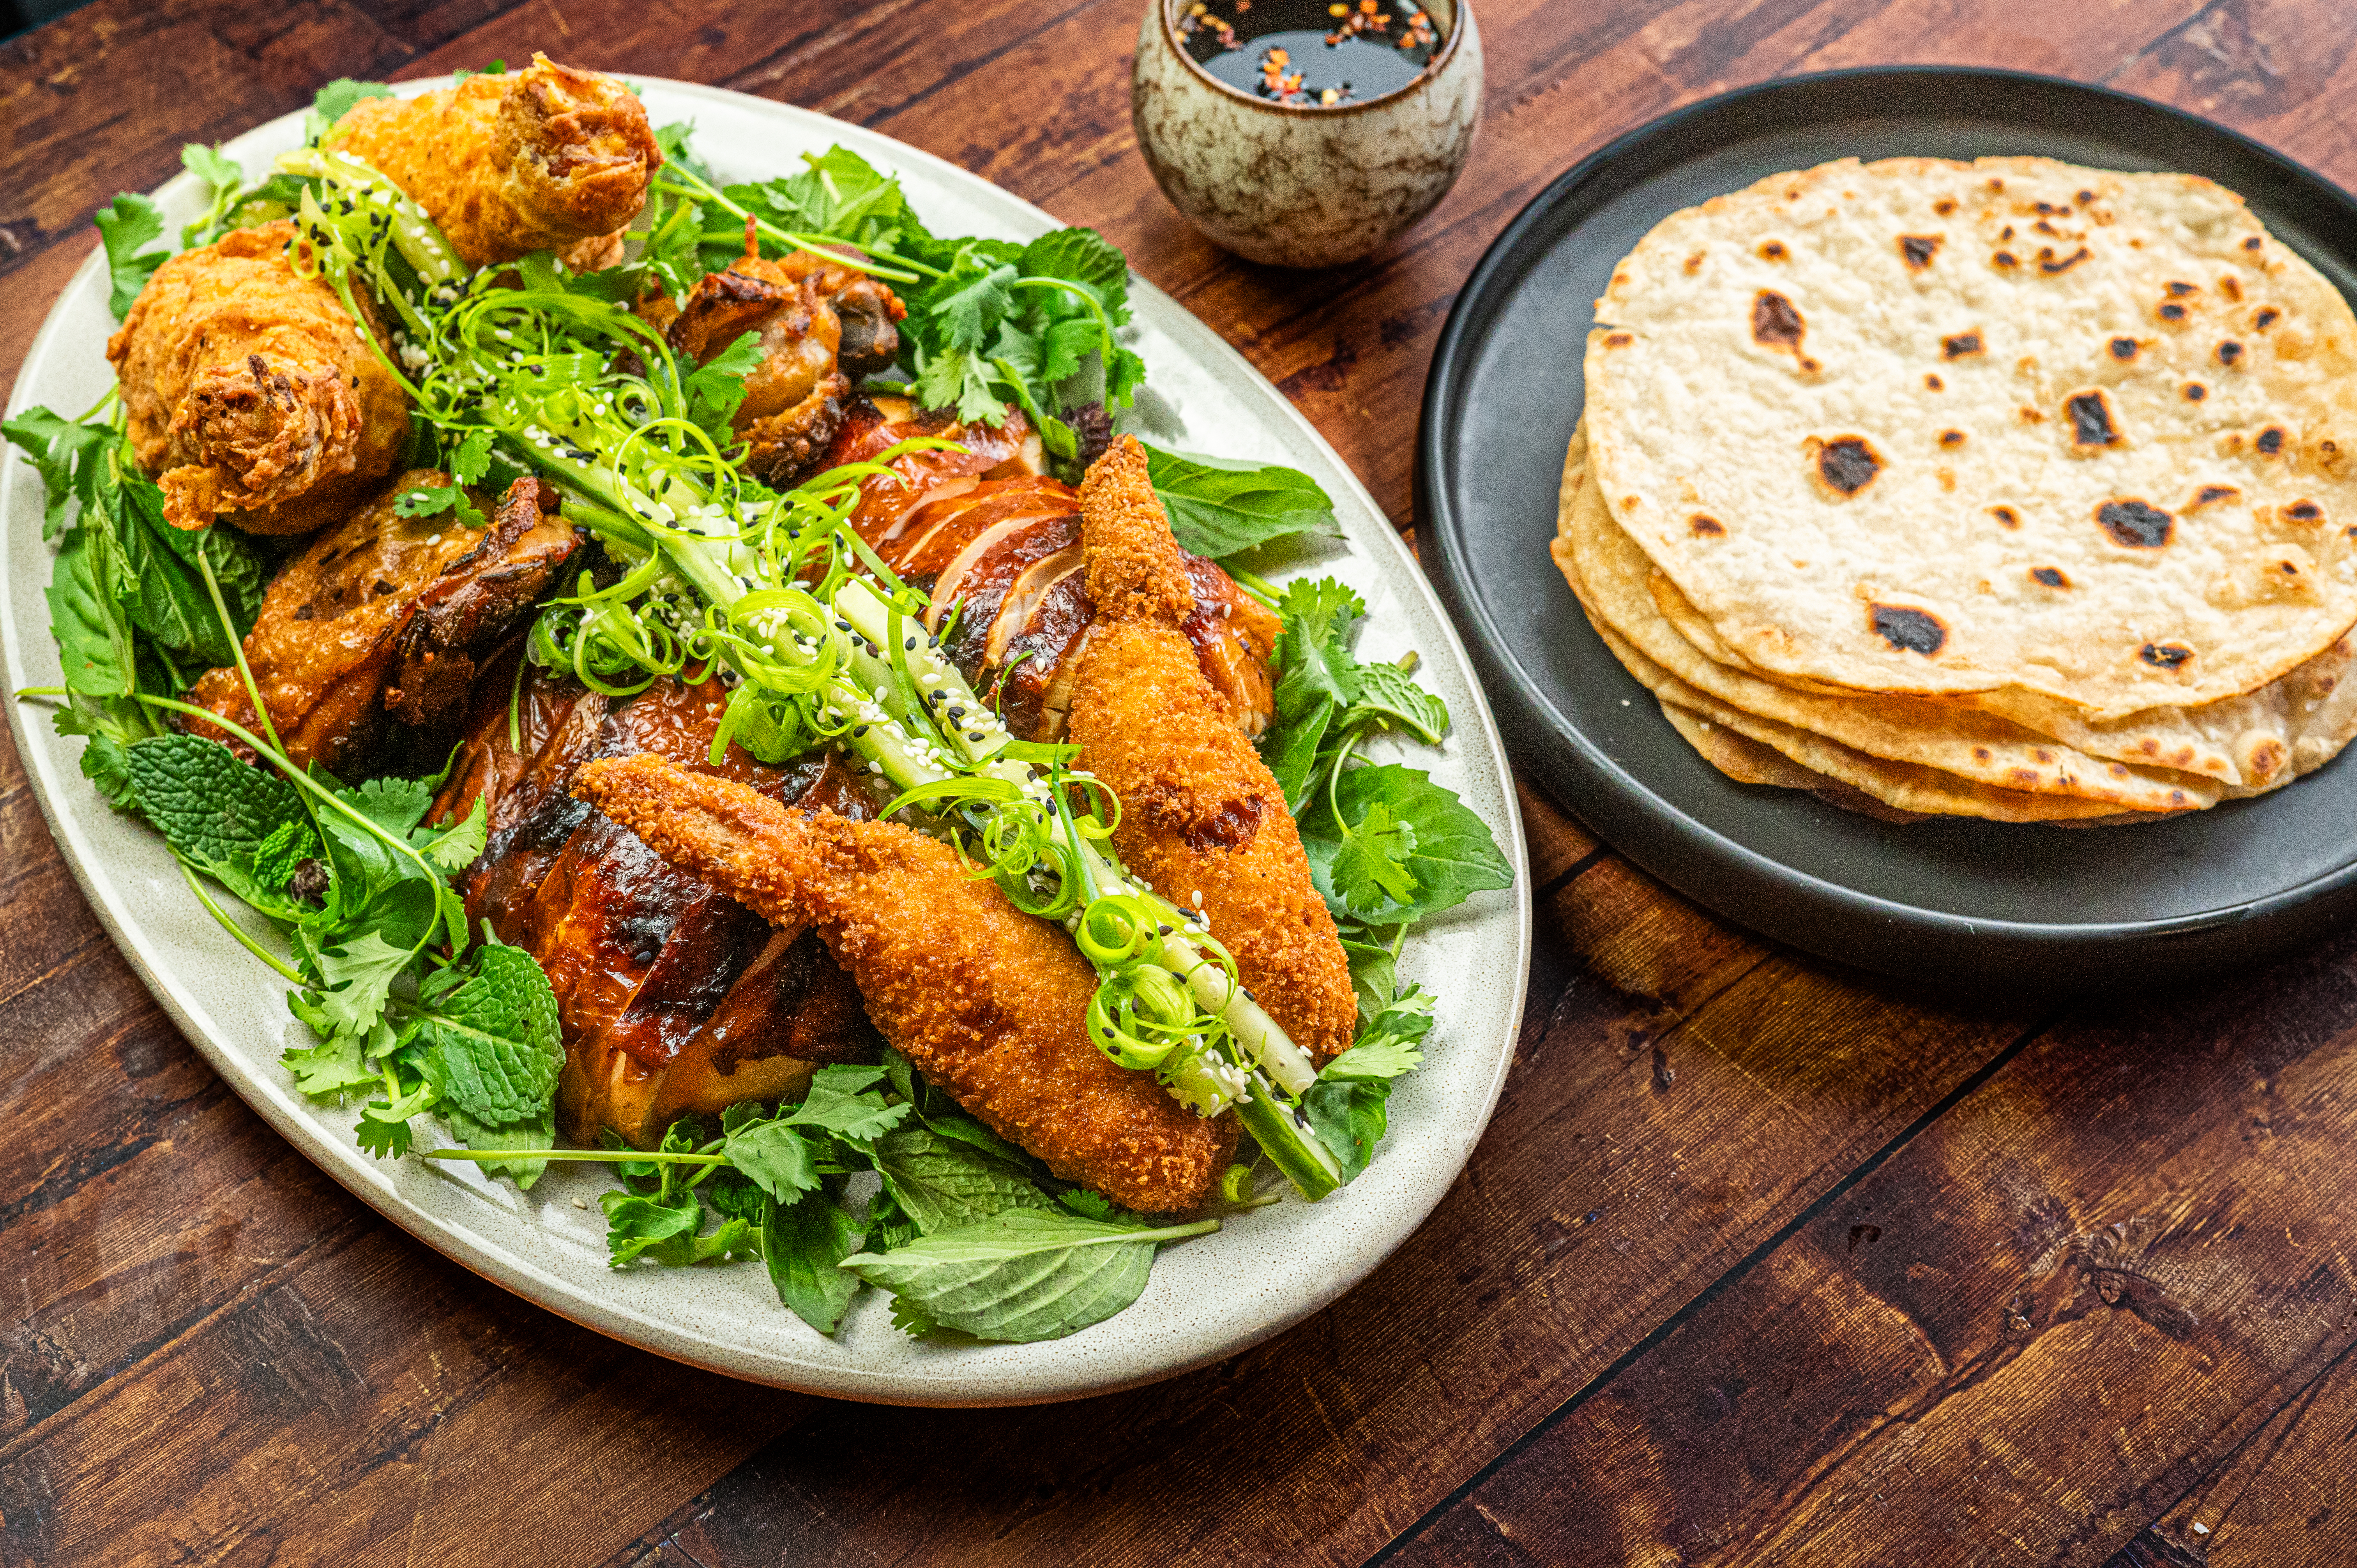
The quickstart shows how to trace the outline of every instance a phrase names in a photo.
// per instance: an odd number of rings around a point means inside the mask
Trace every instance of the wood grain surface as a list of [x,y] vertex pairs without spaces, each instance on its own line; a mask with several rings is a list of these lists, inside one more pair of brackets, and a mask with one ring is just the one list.
[[[79,897],[11,753],[0,756],[0,1563],[868,1564],[2335,1563],[2357,1561],[2357,936],[2198,992],[2044,1007],[1994,993],[1959,1004],[1785,952],[1695,909],[1598,845],[1557,803],[1523,790],[1541,939],[1514,1074],[1474,1161],[1423,1231],[1349,1298],[1272,1344],[1159,1388],[1039,1412],[931,1412],[866,1408],[733,1384],[601,1339],[471,1276],[381,1221],[268,1132],[162,1017]],[[1781,74],[1895,60],[2007,65],[2105,83],[2213,116],[2345,182],[2357,182],[2357,8],[2341,0],[1476,0],[1489,60],[1485,122],[1466,176],[1437,212],[1383,256],[1340,274],[1294,274],[1239,264],[1193,234],[1158,196],[1130,137],[1126,76],[1139,0],[827,0],[793,5],[683,0],[347,0],[270,7],[209,0],[101,0],[0,48],[0,372],[8,375],[91,237],[91,210],[174,172],[178,148],[300,105],[328,78],[423,75],[544,49],[573,64],[710,81],[825,111],[936,152],[1111,238],[1303,406],[1405,529],[1418,391],[1439,324],[1480,251],[1545,181],[1609,137],[1685,101]]]

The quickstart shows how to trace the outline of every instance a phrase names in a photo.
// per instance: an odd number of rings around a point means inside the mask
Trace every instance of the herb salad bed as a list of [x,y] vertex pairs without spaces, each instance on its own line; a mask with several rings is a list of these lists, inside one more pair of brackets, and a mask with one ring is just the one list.
[[[1157,1245],[1218,1223],[1157,1228],[1052,1176],[929,1089],[904,1063],[823,1069],[803,1101],[674,1125],[659,1152],[554,1150],[549,1103],[563,1056],[550,990],[527,953],[472,938],[449,877],[481,852],[483,820],[423,828],[435,779],[340,781],[295,771],[266,736],[248,736],[270,771],[168,726],[189,679],[232,658],[269,574],[264,548],[230,530],[172,531],[106,408],[76,421],[35,409],[6,427],[42,470],[59,554],[49,604],[67,677],[59,727],[88,737],[82,768],[113,802],[156,826],[210,908],[223,889],[271,918],[285,951],[248,943],[287,979],[294,1010],[319,1038],[287,1054],[298,1088],[361,1101],[361,1141],[382,1155],[419,1154],[414,1118],[431,1114],[479,1161],[528,1186],[552,1158],[607,1161],[621,1185],[603,1197],[617,1267],[761,1258],[785,1305],[830,1332],[864,1281],[893,1292],[895,1318],[911,1330],[1027,1340],[1072,1332],[1135,1297]],[[365,181],[312,148],[254,181],[210,148],[188,153],[215,199],[182,243],[293,212],[323,231],[321,267],[338,285],[404,296],[395,361],[419,380],[479,372],[466,346],[490,319],[534,326],[537,364],[576,371],[576,392],[613,388],[611,348],[638,341],[620,306],[653,278],[673,293],[742,252],[748,216],[772,255],[793,244],[856,243],[909,305],[898,391],[977,421],[1020,405],[1068,474],[1085,440],[1129,401],[1146,370],[1121,342],[1127,272],[1117,252],[1084,230],[1020,244],[931,236],[892,181],[839,148],[787,180],[718,188],[697,168],[674,126],[638,261],[579,279],[527,260],[514,287],[433,273],[350,220]],[[794,581],[819,546],[847,555],[838,523],[858,476],[827,476],[778,497],[729,470],[724,453],[750,343],[700,369],[650,363],[671,446],[647,468],[645,422],[599,424],[546,403],[544,373],[529,405],[511,399],[505,425],[447,417],[448,401],[421,397],[414,459],[481,485],[535,471],[566,489],[567,511],[649,580],[627,595],[585,588],[544,609],[533,652],[623,691],[715,656],[736,673],[732,737],[770,760],[844,740],[827,695],[751,625],[743,598]],[[1362,761],[1363,742],[1382,731],[1437,742],[1448,713],[1398,666],[1356,660],[1351,638],[1365,607],[1330,579],[1274,586],[1226,563],[1281,614],[1276,723],[1263,740],[1349,946],[1363,1006],[1357,1045],[1295,1094],[1329,1181],[1349,1180],[1374,1153],[1392,1082],[1417,1063],[1432,999],[1394,984],[1391,966],[1410,925],[1511,875],[1481,822],[1417,769]],[[922,778],[881,774],[904,795],[918,788],[986,871],[1057,918],[1052,885],[1097,841],[1057,835],[984,781],[1017,764],[1069,788],[1069,758],[1008,742]],[[1306,475],[1157,451],[1152,470],[1183,544],[1221,559],[1333,521],[1325,497]],[[1129,1045],[1168,1076],[1173,1038],[1234,1047],[1217,1015],[1152,994],[1152,963],[1099,961]],[[102,219],[119,311],[162,257],[163,220],[144,198],[123,197]],[[648,481],[690,483],[729,518],[726,536],[649,523]],[[1230,1173],[1227,1206],[1274,1200],[1272,1161]],[[855,635],[819,660],[856,694],[863,650]],[[521,432],[555,428],[591,462],[550,461]],[[944,745],[904,714],[905,765]],[[320,129],[361,90],[344,83],[320,95]],[[405,506],[468,505],[457,489],[416,493]],[[876,1191],[863,1205],[845,1189],[872,1170]]]

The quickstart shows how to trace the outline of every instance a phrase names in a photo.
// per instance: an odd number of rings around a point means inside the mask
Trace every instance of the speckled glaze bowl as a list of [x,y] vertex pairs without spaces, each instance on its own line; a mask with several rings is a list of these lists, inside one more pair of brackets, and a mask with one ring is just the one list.
[[1163,191],[1182,215],[1216,243],[1251,261],[1294,267],[1324,267],[1357,260],[1383,247],[1426,214],[1451,187],[1465,163],[1480,115],[1484,75],[1479,34],[1468,0],[1425,0],[1426,8],[1444,30],[1443,47],[1427,70],[1404,89],[1369,101],[1330,106],[1286,106],[1222,84],[1186,53],[1175,25],[1189,0],[1151,0],[1142,22],[1133,72],[1133,119],[1140,148]]

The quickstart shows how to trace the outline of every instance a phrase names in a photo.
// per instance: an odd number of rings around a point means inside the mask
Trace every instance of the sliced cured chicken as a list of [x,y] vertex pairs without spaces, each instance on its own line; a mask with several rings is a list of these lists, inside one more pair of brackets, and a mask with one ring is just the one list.
[[[317,538],[274,577],[242,650],[282,745],[298,767],[316,763],[346,774],[366,763],[391,719],[420,726],[463,713],[479,659],[489,654],[524,617],[579,542],[573,530],[553,512],[554,494],[532,478],[516,480],[486,527],[468,527],[452,511],[405,517],[395,509],[399,497],[413,490],[448,488],[448,475],[413,469],[342,522]],[[204,673],[188,700],[253,732],[259,729],[244,683],[233,666]],[[230,734],[191,720],[192,730],[232,741]]]
[[435,809],[436,821],[456,822],[487,800],[488,847],[461,880],[469,918],[532,953],[551,979],[566,1052],[555,1102],[565,1136],[589,1144],[602,1128],[650,1148],[679,1115],[798,1094],[822,1063],[873,1058],[876,1042],[853,985],[808,929],[772,925],[693,872],[666,863],[640,838],[569,793],[577,769],[593,759],[649,754],[729,779],[783,804],[858,817],[872,808],[841,765],[815,757],[772,769],[732,746],[716,767],[707,757],[726,695],[717,680],[694,685],[667,681],[621,703],[534,672],[517,686],[513,650],[485,675],[451,780]]
[[[873,459],[915,435],[958,441],[961,449],[907,453],[890,462],[891,474],[866,479],[852,525],[896,574],[931,596],[925,629],[944,636],[943,650],[1022,738],[1053,740],[1063,735],[1077,658],[1096,617],[1082,564],[1080,493],[1039,471],[1036,439],[1013,409],[1001,427],[931,421],[896,400],[875,400],[854,411],[829,456],[830,466]],[[1212,561],[1178,553],[1193,604],[1176,628],[1193,647],[1204,678],[1236,716],[1247,736],[1260,734],[1274,713],[1268,663],[1280,624]]]

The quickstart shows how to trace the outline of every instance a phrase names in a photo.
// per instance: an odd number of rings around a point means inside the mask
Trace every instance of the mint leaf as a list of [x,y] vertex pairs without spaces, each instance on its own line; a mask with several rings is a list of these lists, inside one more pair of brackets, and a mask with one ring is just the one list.
[[1448,706],[1440,698],[1420,688],[1405,671],[1391,662],[1361,663],[1358,668],[1360,693],[1358,702],[1342,721],[1346,726],[1362,716],[1372,716],[1384,723],[1409,730],[1428,745],[1438,745],[1449,724]]
[[123,748],[120,763],[142,815],[161,832],[176,853],[250,904],[285,919],[305,914],[262,878],[259,866],[262,852],[282,833],[308,835],[308,818],[296,788],[276,775],[245,764],[220,742],[190,735],[169,735],[138,741]]
[[155,271],[169,255],[168,250],[149,252],[145,248],[161,240],[166,227],[160,208],[148,197],[125,192],[115,197],[110,206],[98,211],[93,220],[101,232],[111,281],[110,309],[118,321],[125,315]]
[[733,1167],[750,1178],[773,1199],[789,1204],[801,1195],[816,1190],[820,1184],[815,1154],[807,1139],[784,1122],[763,1122],[726,1136],[721,1151]]
[[565,1060],[554,995],[539,964],[522,948],[494,945],[476,948],[466,972],[457,965],[441,972],[422,992],[418,1039],[425,1050],[419,1069],[448,1104],[479,1122],[492,1125],[548,1122],[553,1114],[553,1096]]
[[[1340,820],[1316,805],[1302,830],[1314,883],[1338,915],[1385,925],[1411,922],[1454,907],[1477,891],[1512,886],[1513,871],[1480,818],[1420,770],[1388,764],[1348,769],[1340,778],[1333,791]],[[1371,874],[1367,859],[1395,853],[1394,863],[1413,886],[1410,897],[1398,897],[1399,881]],[[1369,840],[1345,861],[1345,843],[1358,841],[1361,827],[1369,828]]]
[[1021,1170],[992,1157],[972,1144],[941,1135],[926,1126],[899,1127],[876,1141],[873,1158],[886,1189],[921,1232],[931,1234],[974,1223],[1012,1208],[1049,1208],[1053,1204]]
[[1205,1225],[1156,1230],[1103,1223],[1060,1210],[1023,1209],[998,1213],[985,1221],[927,1236],[888,1253],[862,1252],[844,1259],[841,1268],[895,1294],[895,1312],[912,1331],[951,1328],[989,1341],[1026,1342],[1061,1337],[1121,1311],[1143,1291],[1158,1241],[1201,1232]]
[[763,1251],[769,1274],[782,1304],[820,1334],[833,1335],[862,1283],[856,1274],[837,1266],[856,1249],[861,1232],[851,1216],[824,1190],[807,1192],[789,1202],[766,1198],[761,1225]]
[[1168,514],[1173,533],[1182,547],[1198,555],[1226,557],[1277,539],[1305,532],[1338,537],[1340,532],[1330,498],[1312,478],[1294,468],[1177,453],[1147,446],[1149,477]]

